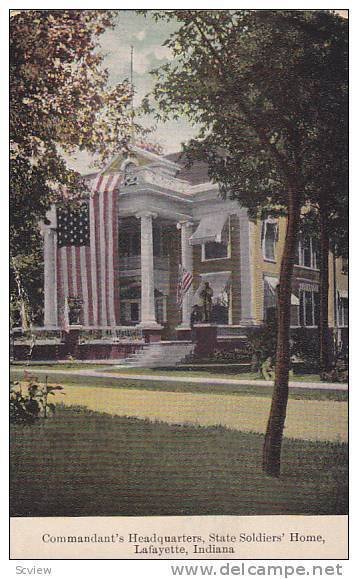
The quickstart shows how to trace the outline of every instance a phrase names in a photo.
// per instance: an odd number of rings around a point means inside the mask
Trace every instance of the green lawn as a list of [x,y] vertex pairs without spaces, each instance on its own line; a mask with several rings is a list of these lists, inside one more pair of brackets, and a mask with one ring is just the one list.
[[[107,366],[103,371],[108,372],[122,374],[147,374],[169,376],[192,377],[219,378],[223,378],[243,380],[264,380],[258,373],[244,371],[239,366],[236,370],[234,365],[225,366],[221,367],[215,366],[212,368],[200,366],[196,368],[192,366],[173,368],[130,368],[126,367],[120,368],[112,368]],[[317,374],[293,374],[289,379],[293,381],[304,382],[320,382],[320,376]]]
[[[208,393],[262,396],[271,397],[273,388],[269,386],[264,387],[249,385],[241,382],[237,384],[223,385],[211,384],[209,376],[207,383],[201,384],[189,382],[179,382],[147,380],[135,380],[130,378],[130,372],[127,379],[119,379],[108,377],[104,378],[92,376],[71,375],[61,372],[62,367],[58,367],[58,372],[48,375],[48,383],[60,383],[66,385],[91,386],[98,386],[112,388],[141,389],[152,390],[178,392],[187,392]],[[290,388],[290,398],[294,399],[347,401],[348,397],[348,391],[325,390],[321,389],[314,390],[298,388]],[[24,370],[16,367],[12,367],[11,372],[12,379],[22,380],[24,375]],[[45,374],[39,374],[40,382],[45,380]],[[30,373],[36,376],[36,368],[31,368]],[[147,370],[141,373],[146,375]],[[158,371],[158,376],[161,375]]]
[[222,427],[200,427],[175,425],[97,413],[80,408],[59,406],[56,416],[32,426],[12,425],[11,448],[11,516],[203,515],[342,514],[347,513],[347,448],[345,444],[309,442],[288,439],[284,441],[281,478],[277,480],[263,475],[260,464],[263,441],[263,435],[232,431]]

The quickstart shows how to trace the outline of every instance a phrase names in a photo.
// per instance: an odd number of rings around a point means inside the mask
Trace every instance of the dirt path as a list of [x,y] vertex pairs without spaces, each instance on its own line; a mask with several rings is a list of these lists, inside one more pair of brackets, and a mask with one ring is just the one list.
[[[62,402],[67,405],[83,405],[90,409],[115,415],[145,418],[173,423],[188,423],[206,426],[219,424],[237,430],[264,433],[270,406],[270,398],[250,396],[238,396],[196,393],[162,392],[156,391],[78,386],[65,385],[65,395],[56,395],[57,402]],[[288,411],[285,432],[286,437],[298,438],[308,440],[347,441],[347,402],[299,400],[291,399],[288,404]]]

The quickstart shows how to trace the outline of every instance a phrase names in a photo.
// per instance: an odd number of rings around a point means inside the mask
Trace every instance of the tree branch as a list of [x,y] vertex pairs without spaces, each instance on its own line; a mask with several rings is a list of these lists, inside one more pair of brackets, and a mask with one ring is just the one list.
[[[276,163],[288,182],[292,182],[294,176],[289,166],[289,163],[285,157],[280,153],[275,145],[271,143],[266,131],[266,130],[252,114],[244,102],[240,95],[236,94],[236,99],[240,107],[243,114],[246,118],[247,123],[256,133],[260,141],[265,147]],[[193,23],[210,51],[221,68],[221,74],[225,79],[229,79],[223,60],[218,52],[209,40],[198,21],[198,18],[194,18]]]

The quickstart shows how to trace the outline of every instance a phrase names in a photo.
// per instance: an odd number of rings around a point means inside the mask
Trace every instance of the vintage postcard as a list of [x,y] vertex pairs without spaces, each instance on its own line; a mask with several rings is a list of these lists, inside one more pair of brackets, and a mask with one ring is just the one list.
[[[341,575],[338,561],[348,556],[348,10],[298,9],[18,9],[10,10],[10,378],[10,559],[140,559],[177,560],[172,574],[196,574],[179,565],[181,560],[209,559],[221,561],[211,574],[248,575],[247,560],[326,560],[319,575]],[[298,564],[290,574],[316,574]]]

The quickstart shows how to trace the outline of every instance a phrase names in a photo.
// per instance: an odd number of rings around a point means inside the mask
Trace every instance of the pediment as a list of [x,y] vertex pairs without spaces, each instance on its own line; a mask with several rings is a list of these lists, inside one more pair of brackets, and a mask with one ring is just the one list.
[[126,162],[132,161],[139,167],[150,166],[159,170],[160,171],[173,176],[177,173],[180,168],[177,164],[169,160],[162,156],[134,145],[131,145],[128,150],[115,156],[108,164],[104,171],[104,174],[117,173],[121,171]]

